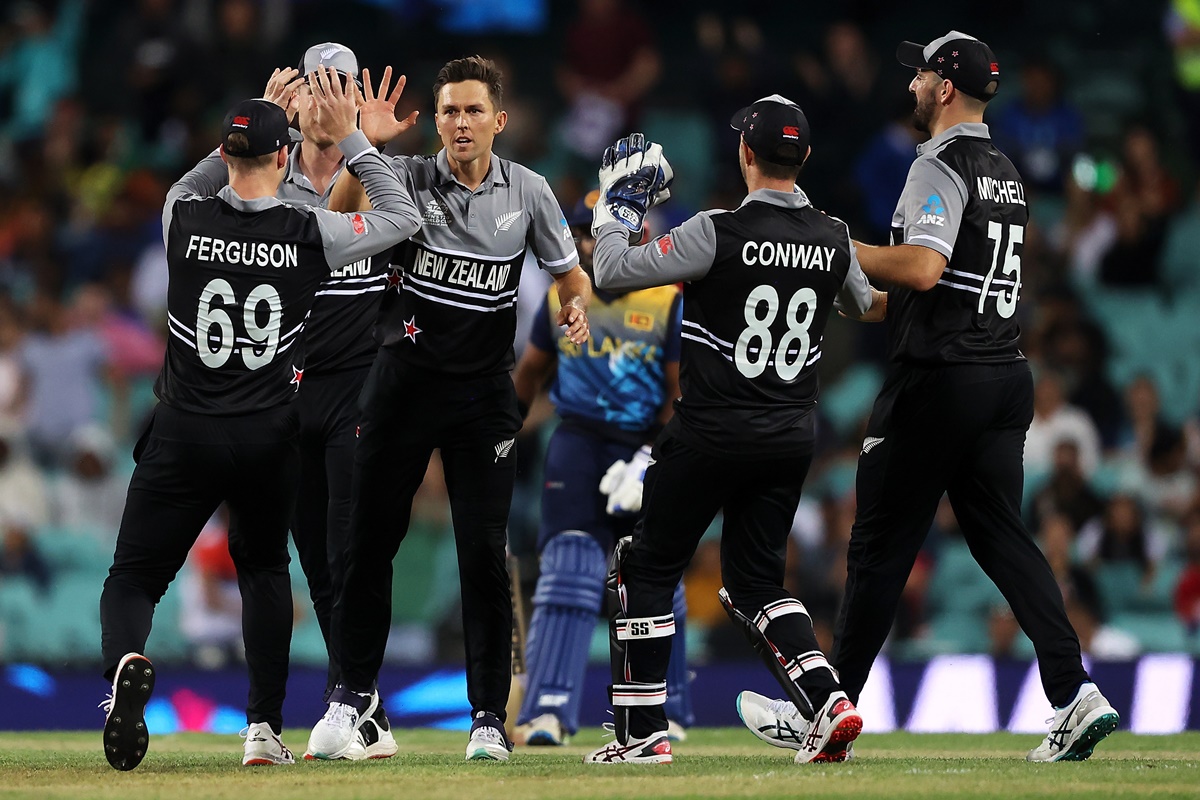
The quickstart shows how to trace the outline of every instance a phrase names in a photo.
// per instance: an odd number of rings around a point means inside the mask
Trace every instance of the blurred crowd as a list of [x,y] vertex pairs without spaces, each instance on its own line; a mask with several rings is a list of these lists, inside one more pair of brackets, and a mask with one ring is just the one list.
[[[660,140],[677,171],[676,199],[651,220],[660,229],[703,208],[736,206],[743,194],[729,114],[753,99],[778,91],[804,107],[813,131],[813,155],[800,180],[816,205],[848,221],[857,239],[886,242],[894,205],[921,136],[910,125],[909,73],[890,56],[897,40],[940,36],[949,17],[915,22],[886,3],[858,0],[823,16],[761,0],[740,3],[610,0],[531,3],[544,13],[541,32],[447,35],[439,26],[439,2],[292,0],[139,0],[118,4],[71,0],[13,0],[0,13],[0,658],[13,657],[15,633],[4,639],[5,589],[21,583],[49,596],[79,567],[81,544],[102,570],[111,554],[132,463],[129,452],[153,403],[151,388],[164,348],[166,271],[160,217],[166,187],[214,146],[216,126],[232,101],[260,94],[273,68],[295,64],[307,45],[333,38],[351,46],[371,71],[390,63],[410,76],[400,114],[420,108],[423,122],[391,146],[404,153],[436,151],[427,88],[442,61],[478,51],[503,65],[510,122],[496,149],[547,175],[565,209],[591,188],[599,152],[617,136],[637,128]],[[1036,372],[1036,417],[1026,445],[1027,521],[1049,557],[1086,650],[1096,657],[1126,657],[1144,650],[1200,646],[1200,214],[1196,201],[1200,144],[1200,3],[1178,0],[1131,9],[1114,1],[1015,4],[1004,28],[966,9],[951,24],[988,40],[1002,60],[1002,89],[987,116],[994,138],[1024,175],[1032,216],[1023,254],[1022,345]],[[883,372],[883,326],[832,325],[822,365],[821,450],[794,528],[788,586],[806,603],[827,646],[840,597],[854,504],[853,472],[866,413]],[[908,586],[889,652],[898,658],[969,649],[1017,658],[1031,655],[1005,605],[971,559],[948,504],[940,511]],[[414,514],[415,529],[397,559],[397,652],[412,658],[453,657],[456,590],[444,488],[435,462]],[[220,663],[236,639],[237,602],[218,517],[194,551],[180,611],[192,653]],[[705,541],[687,578],[699,658],[749,651],[720,644],[733,635],[715,598],[720,579],[716,545]],[[511,538],[517,551],[530,550],[537,517],[540,451],[549,423],[525,430]],[[535,305],[543,289],[533,274],[522,298]]]

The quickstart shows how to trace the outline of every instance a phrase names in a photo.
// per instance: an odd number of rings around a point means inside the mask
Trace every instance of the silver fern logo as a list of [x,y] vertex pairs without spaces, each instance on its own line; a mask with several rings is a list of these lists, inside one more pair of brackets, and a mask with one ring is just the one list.
[[496,229],[495,236],[502,231],[508,231],[516,221],[523,213],[520,209],[516,211],[506,213],[496,218]]
[[508,456],[514,445],[516,439],[510,439],[501,442],[495,445],[494,449],[496,456],[493,463],[498,463],[499,460]]
[[866,455],[873,449],[884,441],[884,437],[866,437],[863,443],[863,446],[861,451],[861,455]]

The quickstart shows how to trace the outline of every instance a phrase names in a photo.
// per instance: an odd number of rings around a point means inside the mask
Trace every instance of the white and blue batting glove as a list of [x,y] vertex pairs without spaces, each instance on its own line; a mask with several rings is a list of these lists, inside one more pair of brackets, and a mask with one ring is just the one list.
[[669,187],[673,179],[673,171],[658,144],[646,141],[643,134],[635,133],[620,140],[605,150],[599,172],[600,200],[594,205],[592,232],[595,237],[599,227],[610,222],[619,222],[633,234],[642,233],[645,216],[649,209],[670,199]]
[[628,462],[619,459],[610,466],[600,483],[600,491],[608,496],[606,510],[608,514],[616,516],[632,515],[640,511],[642,504],[644,475],[651,461],[651,445],[643,445]]

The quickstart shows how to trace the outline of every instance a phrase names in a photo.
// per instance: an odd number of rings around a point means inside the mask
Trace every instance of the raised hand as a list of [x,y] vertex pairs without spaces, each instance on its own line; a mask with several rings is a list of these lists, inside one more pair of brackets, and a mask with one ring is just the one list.
[[377,93],[373,90],[369,70],[364,68],[362,72],[364,91],[364,99],[360,109],[360,126],[372,145],[378,147],[383,146],[415,125],[420,112],[414,111],[403,120],[396,120],[396,107],[406,85],[406,75],[399,76],[394,87],[389,90],[392,77],[392,66],[386,66]]
[[318,125],[331,137],[334,142],[339,142],[357,130],[358,95],[353,83],[347,82],[345,88],[335,72],[321,65],[310,75],[309,88],[313,95]]
[[287,114],[289,119],[293,118],[298,108],[298,89],[304,83],[304,78],[296,68],[275,68],[263,92],[263,98],[280,106]]
[[606,149],[598,175],[601,197],[593,209],[593,231],[609,221],[617,221],[635,234],[641,233],[645,215],[649,209],[669,199],[673,172],[659,145],[648,141],[639,133],[633,133]]

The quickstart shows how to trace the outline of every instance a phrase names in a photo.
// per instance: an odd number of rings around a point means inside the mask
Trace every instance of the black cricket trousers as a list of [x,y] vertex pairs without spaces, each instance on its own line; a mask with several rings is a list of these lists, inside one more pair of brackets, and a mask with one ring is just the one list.
[[[723,583],[736,610],[752,621],[764,607],[792,597],[784,587],[787,542],[812,457],[811,445],[788,455],[732,458],[701,451],[680,438],[678,416],[658,436],[644,481],[643,516],[634,531],[632,545],[620,567],[626,597],[627,618],[671,616],[673,594],[707,528],[722,508],[721,566]],[[665,680],[671,652],[671,637],[628,640],[626,644],[629,679],[638,683],[659,683]],[[770,625],[771,641],[787,660],[820,649],[807,614],[789,614]],[[665,705],[629,707],[629,735],[639,738],[667,729]],[[837,687],[833,674],[825,668],[804,673],[797,681],[819,708]]]
[[292,603],[287,542],[297,477],[296,418],[289,407],[230,417],[195,414],[159,404],[135,451],[136,466],[131,480],[111,568],[101,597],[102,652],[105,677],[111,680],[120,659],[129,652],[144,653],[155,606],[179,571],[202,528],[223,501],[230,511],[229,550],[236,567],[242,602],[242,631],[249,674],[248,723],[267,722],[278,732],[281,728],[292,626]]
[[302,569],[307,581],[315,615],[321,630],[329,657],[326,698],[339,680],[340,668],[337,658],[334,606],[344,581],[346,543],[351,522],[351,488],[357,425],[359,418],[358,401],[367,372],[367,367],[327,373],[305,375],[295,403],[299,425],[300,470],[292,532]]
[[1078,639],[1068,620],[1059,587],[1045,558],[1020,518],[1024,441],[1033,416],[1033,378],[1026,362],[995,365],[954,365],[935,368],[899,367],[887,378],[871,414],[857,472],[857,513],[849,545],[845,593],[836,628],[832,661],[851,700],[856,702],[892,625],[899,599],[943,494],[947,494],[972,554],[1003,595],[1034,646],[1046,695],[1054,706],[1064,706],[1088,677],[1082,665]]
[[451,508],[460,577],[468,695],[473,712],[486,711],[504,719],[511,678],[512,603],[505,554],[507,525],[516,471],[515,437],[521,425],[513,382],[507,373],[477,378],[458,378],[405,365],[383,348],[370,369],[360,400],[360,433],[354,456],[352,522],[347,544],[345,585],[335,611],[343,685],[354,692],[372,691],[383,661],[391,620],[393,561],[407,532],[414,496],[424,479],[433,450],[440,449]]

